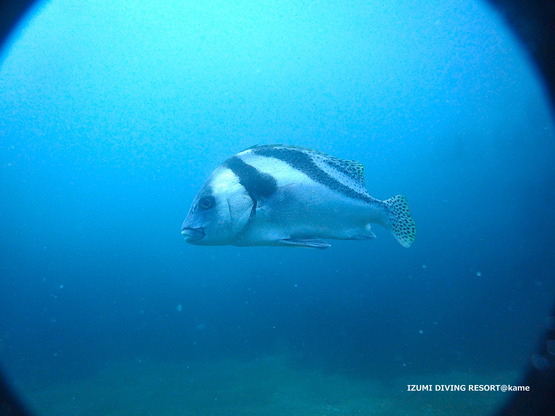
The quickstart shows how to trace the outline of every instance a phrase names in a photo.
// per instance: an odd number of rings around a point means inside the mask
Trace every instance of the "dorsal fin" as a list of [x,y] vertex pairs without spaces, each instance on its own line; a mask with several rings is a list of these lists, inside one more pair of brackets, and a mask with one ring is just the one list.
[[323,160],[329,165],[342,172],[354,180],[361,185],[364,186],[365,182],[364,173],[364,168],[363,164],[357,161],[340,159],[328,155],[322,154],[320,155],[323,156]]

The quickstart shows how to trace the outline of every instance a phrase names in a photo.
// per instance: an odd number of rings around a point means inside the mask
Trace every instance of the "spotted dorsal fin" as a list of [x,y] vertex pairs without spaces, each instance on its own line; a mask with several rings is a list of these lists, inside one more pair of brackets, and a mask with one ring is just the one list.
[[322,154],[324,161],[329,165],[342,172],[354,180],[361,185],[364,186],[365,182],[364,173],[364,168],[363,164],[357,161],[351,160],[345,160],[336,158],[328,155]]

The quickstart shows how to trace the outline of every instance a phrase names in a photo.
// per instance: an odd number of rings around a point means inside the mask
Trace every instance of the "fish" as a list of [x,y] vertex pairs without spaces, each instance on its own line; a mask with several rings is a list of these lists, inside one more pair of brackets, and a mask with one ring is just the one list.
[[402,194],[382,201],[370,196],[365,186],[364,167],[360,162],[340,159],[312,149],[288,145],[275,144],[271,145],[255,145],[225,160],[211,174],[195,197],[180,231],[187,243],[198,245],[271,246],[301,247],[323,249],[330,247],[328,239],[349,240],[368,240],[376,238],[370,224],[378,224],[388,229],[403,247],[410,247],[415,238],[416,228],[406,199]]

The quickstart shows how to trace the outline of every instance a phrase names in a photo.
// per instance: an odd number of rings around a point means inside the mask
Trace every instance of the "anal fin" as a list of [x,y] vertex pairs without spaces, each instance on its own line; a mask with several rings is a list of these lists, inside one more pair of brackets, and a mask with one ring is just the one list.
[[358,234],[347,239],[352,240],[366,240],[375,239],[376,237],[376,236],[373,232],[369,232],[369,233],[362,234]]
[[331,247],[331,245],[325,241],[320,239],[301,239],[290,238],[284,239],[279,240],[282,244],[287,245],[299,247],[313,248],[320,249],[325,249]]

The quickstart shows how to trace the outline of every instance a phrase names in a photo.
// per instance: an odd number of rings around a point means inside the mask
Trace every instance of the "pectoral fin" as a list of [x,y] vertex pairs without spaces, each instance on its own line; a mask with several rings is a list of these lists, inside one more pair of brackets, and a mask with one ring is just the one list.
[[325,241],[318,239],[299,239],[290,238],[284,239],[279,240],[282,244],[291,246],[311,248],[324,249],[331,247],[331,245]]

